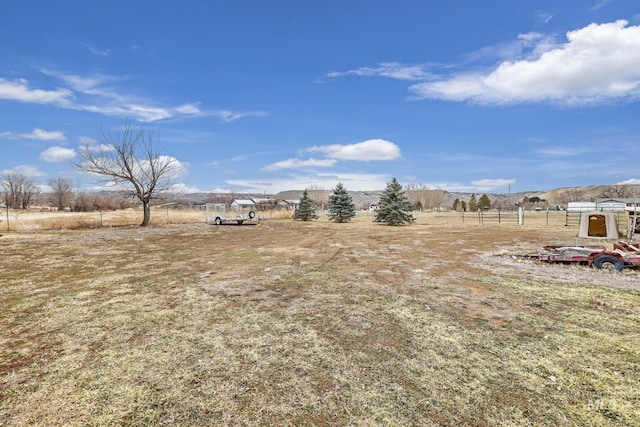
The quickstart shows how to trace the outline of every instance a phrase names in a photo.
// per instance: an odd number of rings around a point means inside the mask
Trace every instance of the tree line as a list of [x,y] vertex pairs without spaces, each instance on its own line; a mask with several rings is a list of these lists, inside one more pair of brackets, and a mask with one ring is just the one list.
[[60,177],[49,179],[46,183],[48,191],[42,191],[39,182],[23,174],[11,173],[0,178],[0,204],[12,209],[26,209],[34,205],[51,207],[57,210],[68,210],[78,212],[88,212],[104,210],[116,210],[129,208],[135,205],[132,200],[124,197],[118,193],[111,193],[107,194],[76,191],[69,180]]

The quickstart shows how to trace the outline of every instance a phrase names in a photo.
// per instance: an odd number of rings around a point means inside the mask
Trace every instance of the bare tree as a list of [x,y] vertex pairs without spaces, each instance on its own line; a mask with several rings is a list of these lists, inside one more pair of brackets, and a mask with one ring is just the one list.
[[180,164],[174,157],[162,155],[153,139],[153,134],[142,127],[136,129],[128,122],[122,131],[118,132],[100,129],[101,139],[100,144],[94,145],[86,143],[79,149],[79,160],[73,163],[78,170],[98,176],[101,181],[114,187],[129,197],[136,198],[142,203],[144,215],[141,226],[147,226],[150,221],[150,201],[171,190],[174,179],[180,170]]
[[608,198],[616,199],[617,198],[625,198],[629,196],[632,191],[629,185],[612,185],[604,188],[602,195],[603,197]]
[[416,207],[416,206],[419,201],[424,208],[422,201],[420,197],[421,191],[425,186],[417,184],[410,183],[404,185],[403,189],[406,197],[412,207]]
[[84,212],[88,212],[92,211],[95,204],[96,197],[84,192],[77,192],[75,198],[75,208],[74,206],[75,211]]
[[321,206],[325,206],[328,204],[329,192],[328,190],[324,190],[321,186],[315,185],[310,185],[307,189],[309,199],[313,201],[317,205]]
[[22,174],[11,173],[6,175],[1,182],[3,191],[2,195],[5,205],[15,209],[27,209],[33,198],[39,191],[36,183]]
[[419,205],[422,209],[428,210],[438,208],[443,204],[445,197],[445,191],[438,189],[431,189],[428,185],[422,184],[406,184],[404,187],[405,194],[410,203],[414,207]]
[[567,203],[580,201],[583,197],[584,193],[582,189],[580,188],[567,188],[564,192],[564,196],[566,204]]
[[68,180],[58,177],[60,178],[52,178],[47,182],[51,190],[48,198],[50,203],[54,206],[59,210],[61,210],[70,205],[72,199],[73,193],[71,185]]
[[439,209],[444,202],[445,198],[445,191],[438,189],[430,189],[425,186],[420,193],[420,197],[422,204],[423,208],[428,209]]

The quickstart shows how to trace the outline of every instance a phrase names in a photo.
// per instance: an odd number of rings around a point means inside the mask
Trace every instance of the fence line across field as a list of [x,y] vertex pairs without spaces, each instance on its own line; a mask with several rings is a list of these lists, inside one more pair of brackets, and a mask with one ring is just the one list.
[[[3,209],[0,224],[0,231],[27,231],[125,226],[136,226],[142,219],[142,210],[131,208],[117,211],[73,212],[54,211],[43,212]],[[463,225],[467,226],[486,225],[522,226],[526,227],[549,226],[580,228],[580,213],[560,211],[525,211],[496,209],[487,211],[463,212],[450,210],[436,211],[412,212],[417,224],[434,225]],[[190,223],[207,223],[208,216],[229,211],[223,204],[213,204],[206,209],[179,209],[171,205],[152,208],[151,225]],[[290,220],[293,212],[255,211],[265,220]],[[355,221],[374,221],[375,211],[363,210],[358,212]],[[626,213],[617,213],[617,225],[623,233],[628,223]],[[328,210],[319,210],[320,221],[328,221]]]

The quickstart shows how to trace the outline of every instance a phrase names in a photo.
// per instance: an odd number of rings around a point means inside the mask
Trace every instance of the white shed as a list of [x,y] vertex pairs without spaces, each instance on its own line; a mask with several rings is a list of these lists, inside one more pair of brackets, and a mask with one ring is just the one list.
[[230,207],[230,208],[235,210],[250,209],[254,209],[256,205],[256,203],[251,199],[236,199],[231,202]]
[[569,202],[567,206],[567,212],[585,212],[594,211],[598,208],[597,207],[595,202]]

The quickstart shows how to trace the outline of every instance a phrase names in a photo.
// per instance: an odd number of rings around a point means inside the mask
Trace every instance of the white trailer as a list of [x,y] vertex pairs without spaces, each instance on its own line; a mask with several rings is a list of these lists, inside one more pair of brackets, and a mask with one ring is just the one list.
[[258,225],[261,221],[261,217],[256,215],[254,211],[249,211],[247,215],[239,214],[231,216],[226,216],[226,209],[224,204],[220,204],[206,203],[206,222],[215,224],[216,225],[231,224],[244,225],[242,224],[251,225]]

